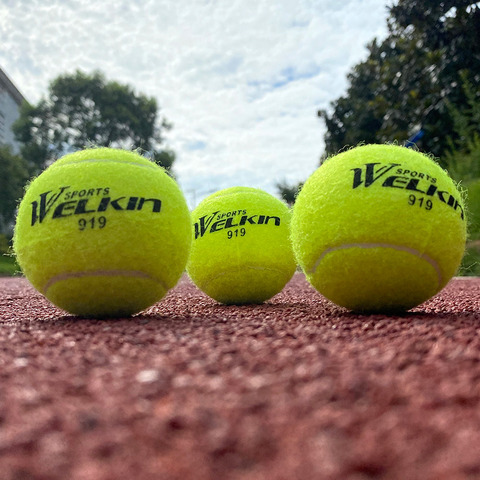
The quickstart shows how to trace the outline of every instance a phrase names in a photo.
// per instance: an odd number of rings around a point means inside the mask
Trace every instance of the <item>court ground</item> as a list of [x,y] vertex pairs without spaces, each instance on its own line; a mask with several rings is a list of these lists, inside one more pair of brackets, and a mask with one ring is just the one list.
[[309,287],[302,274],[296,274],[284,291],[262,306],[223,307],[201,294],[185,276],[163,301],[134,318],[98,321],[75,318],[53,307],[21,278],[0,278],[0,480],[37,480],[196,479],[248,480],[371,479],[448,480],[480,478],[480,278],[456,278],[435,298],[404,316],[358,316],[332,305]]

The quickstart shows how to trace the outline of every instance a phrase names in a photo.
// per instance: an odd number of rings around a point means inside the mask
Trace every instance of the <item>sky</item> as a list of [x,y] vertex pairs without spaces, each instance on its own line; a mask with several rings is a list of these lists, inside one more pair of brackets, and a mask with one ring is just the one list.
[[224,188],[241,185],[259,188],[278,196],[276,182],[292,184],[305,180],[318,166],[324,147],[325,126],[316,114],[346,91],[348,71],[367,56],[366,45],[375,38],[385,38],[388,0],[28,0],[0,0],[0,66],[30,103],[35,103],[47,95],[49,82],[60,75],[80,69],[88,73],[100,69],[108,79],[131,85],[136,92],[156,97],[162,115],[174,125],[166,137],[166,145],[178,155],[174,167],[178,181],[192,209],[204,196]]

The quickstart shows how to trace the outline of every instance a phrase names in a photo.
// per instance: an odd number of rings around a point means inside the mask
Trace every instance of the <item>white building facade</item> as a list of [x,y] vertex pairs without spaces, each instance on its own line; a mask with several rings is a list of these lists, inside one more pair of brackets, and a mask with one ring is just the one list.
[[0,67],[0,145],[7,145],[11,147],[13,153],[18,154],[20,149],[18,142],[16,142],[14,135],[11,129],[12,125],[17,119],[20,113],[20,107],[24,100],[25,100],[23,96],[13,83],[3,71]]

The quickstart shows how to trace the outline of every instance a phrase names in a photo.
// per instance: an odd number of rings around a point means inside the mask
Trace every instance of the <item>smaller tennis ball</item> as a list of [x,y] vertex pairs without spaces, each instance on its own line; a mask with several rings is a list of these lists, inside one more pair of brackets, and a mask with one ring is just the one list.
[[194,236],[187,270],[194,283],[210,297],[224,304],[237,304],[260,303],[280,292],[293,275],[296,265],[289,237],[290,211],[286,204],[266,192],[258,189],[245,187],[233,187],[215,193],[203,200],[193,212]]
[[32,285],[57,306],[73,314],[90,317],[125,316],[139,312],[162,298],[177,282],[185,268],[191,244],[191,224],[189,211],[178,185],[156,164],[133,152],[109,148],[88,149],[67,155],[55,162],[31,182],[19,207],[14,234],[14,249],[19,264]]
[[407,310],[418,305],[438,293],[456,273],[464,252],[466,236],[466,220],[463,200],[454,183],[440,166],[424,154],[403,147],[391,145],[367,145],[354,148],[330,158],[311,175],[298,195],[292,218],[292,240],[297,259],[311,284],[323,295],[338,305],[357,311],[376,312]]

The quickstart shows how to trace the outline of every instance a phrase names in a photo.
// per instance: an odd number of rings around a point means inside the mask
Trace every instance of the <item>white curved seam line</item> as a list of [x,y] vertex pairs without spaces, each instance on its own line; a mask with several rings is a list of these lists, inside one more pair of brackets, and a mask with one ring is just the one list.
[[271,268],[256,266],[241,266],[243,267],[239,267],[225,271],[214,276],[208,279],[207,283],[202,283],[202,289],[204,289],[208,287],[212,282],[220,278],[225,275],[229,274],[233,271],[238,271],[246,269],[251,269],[261,271],[281,272],[281,270],[279,269]]
[[91,158],[93,159],[86,159],[74,161],[62,164],[57,166],[56,168],[65,167],[72,165],[87,163],[117,163],[123,165],[131,165],[140,167],[153,168],[153,169],[158,168],[156,164],[146,164],[134,162],[122,161],[114,159],[102,158],[104,159],[97,159]]
[[89,277],[99,277],[103,276],[118,277],[120,276],[134,278],[141,278],[151,280],[160,284],[167,292],[169,288],[161,281],[149,275],[144,272],[131,270],[96,270],[98,271],[75,272],[59,274],[49,279],[42,290],[44,295],[55,283],[71,279]]
[[437,262],[433,259],[424,253],[421,253],[417,250],[409,247],[384,243],[353,243],[351,244],[346,244],[335,247],[328,248],[319,256],[312,269],[307,272],[309,274],[314,274],[319,265],[325,256],[335,251],[353,248],[387,248],[408,253],[428,262],[434,269],[437,275],[438,286],[442,285],[443,278],[441,270]]

